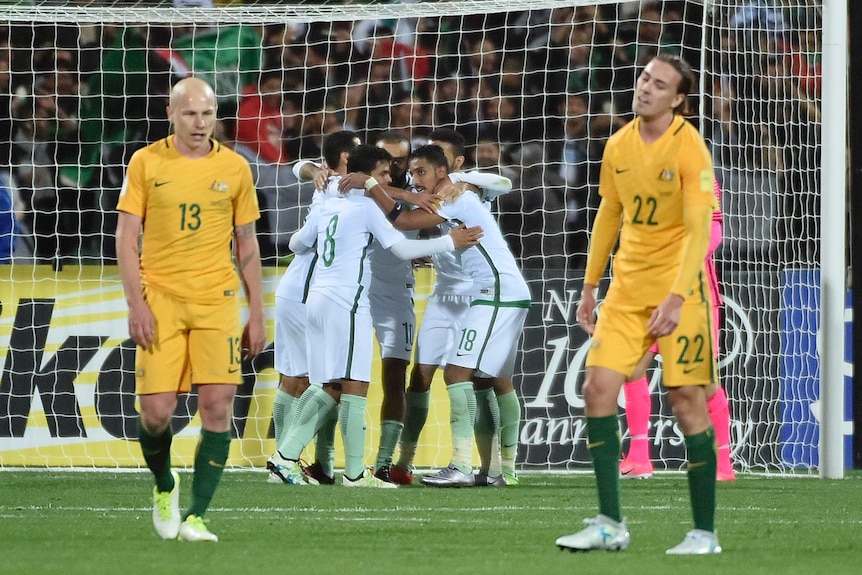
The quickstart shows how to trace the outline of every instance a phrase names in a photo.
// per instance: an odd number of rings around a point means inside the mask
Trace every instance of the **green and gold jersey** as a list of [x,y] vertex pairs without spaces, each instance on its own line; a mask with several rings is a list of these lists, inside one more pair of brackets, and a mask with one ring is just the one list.
[[[689,207],[706,206],[714,210],[718,208],[713,190],[714,176],[710,154],[702,138],[693,126],[682,117],[676,116],[668,130],[651,145],[644,142],[639,132],[639,119],[634,120],[615,133],[609,140],[605,149],[600,175],[600,194],[603,200],[618,203],[622,208],[622,224],[613,267],[613,283],[607,299],[623,305],[654,306],[662,302],[670,292],[681,266],[687,232],[684,222],[684,210]],[[694,295],[700,288],[698,278],[684,296]]]
[[180,301],[205,302],[224,297],[225,292],[235,292],[240,286],[231,251],[234,228],[257,221],[259,210],[250,167],[244,158],[219,142],[212,140],[212,150],[204,157],[196,159],[187,158],[177,151],[171,136],[136,151],[129,162],[117,209],[143,218],[143,238],[141,256],[142,283],[169,294]]

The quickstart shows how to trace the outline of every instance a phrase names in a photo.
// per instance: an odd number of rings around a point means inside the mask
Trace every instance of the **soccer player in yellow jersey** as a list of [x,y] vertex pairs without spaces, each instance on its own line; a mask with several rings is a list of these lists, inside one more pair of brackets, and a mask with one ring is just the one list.
[[[579,325],[593,338],[586,362],[586,380],[583,388],[589,450],[594,465],[600,513],[584,530],[556,539],[557,546],[574,551],[627,548],[630,536],[620,510],[619,485],[620,435],[616,403],[622,385],[655,340],[664,359],[664,381],[675,418],[684,435],[687,452],[687,470],[695,529],[667,554],[712,554],[721,552],[714,530],[716,471],[715,438],[707,410],[705,387],[715,380],[715,361],[709,286],[705,278],[704,260],[708,247],[712,215],[717,206],[713,188],[714,175],[709,151],[696,129],[683,118],[687,96],[695,81],[690,66],[679,57],[661,54],[648,63],[636,82],[633,107],[636,118],[617,131],[606,144],[600,175],[601,202],[592,231],[583,291],[577,313]],[[596,288],[618,239],[610,287],[596,320]]]
[[[173,86],[167,111],[174,134],[137,151],[130,160],[118,205],[119,215],[116,241],[119,267],[129,311],[129,332],[136,345],[136,390],[140,404],[139,439],[146,464],[155,476],[153,522],[161,538],[194,541],[218,541],[218,537],[207,529],[203,517],[219,482],[229,452],[232,403],[236,388],[242,381],[241,362],[258,354],[265,344],[260,255],[254,228],[259,212],[250,168],[246,160],[211,137],[217,116],[213,88],[198,78],[186,78]],[[171,420],[180,393],[188,393],[192,384],[198,385],[198,404],[202,430],[195,458],[191,505],[182,516],[179,507],[179,475],[170,468]],[[240,322],[239,271],[249,304],[249,319],[244,329]]]

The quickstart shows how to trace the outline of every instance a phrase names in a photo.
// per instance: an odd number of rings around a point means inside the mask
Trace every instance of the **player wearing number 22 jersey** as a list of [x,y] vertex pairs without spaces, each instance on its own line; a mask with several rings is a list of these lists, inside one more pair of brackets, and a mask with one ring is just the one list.
[[[623,226],[607,230],[593,229],[592,243],[614,242],[619,230],[619,245],[613,262],[613,281],[600,311],[605,320],[598,323],[587,365],[599,365],[629,374],[652,343],[643,339],[646,321],[652,311],[672,292],[685,297],[683,320],[691,315],[693,323],[701,322],[703,333],[692,333],[690,345],[705,346],[699,356],[706,361],[696,374],[688,368],[664,362],[665,385],[672,386],[685,382],[707,384],[713,380],[712,317],[710,310],[710,286],[702,257],[697,261],[687,259],[682,246],[686,237],[685,212],[689,207],[703,206],[715,211],[718,207],[713,188],[714,179],[707,150],[695,128],[678,115],[661,139],[647,146],[638,133],[637,119],[613,135],[608,143],[602,166],[600,192],[606,206],[613,205],[620,208]],[[623,341],[606,341],[603,326],[615,326],[614,332],[623,335],[619,321],[608,321],[608,314],[616,314],[618,310],[624,312],[639,310],[646,316],[642,327],[633,329]],[[679,329],[672,334],[658,340],[664,358],[679,357],[680,333]],[[592,258],[586,272],[585,283],[595,285],[603,273],[606,259]],[[649,161],[632,162],[629,158],[649,158]],[[682,286],[681,282],[693,277],[694,281]],[[681,266],[691,266],[692,270],[680,270]]]
[[[662,53],[648,63],[638,78],[632,108],[637,117],[611,136],[604,150],[599,185],[601,203],[593,226],[583,289],[577,312],[579,325],[593,337],[586,361],[586,375],[583,388],[589,453],[592,458],[599,502],[599,515],[579,532],[558,538],[557,546],[576,551],[627,548],[630,537],[622,513],[619,494],[620,438],[617,401],[621,388],[655,340],[663,357],[664,381],[675,418],[684,437],[694,529],[688,532],[682,543],[667,550],[667,554],[710,554],[722,552],[714,530],[715,509],[716,445],[706,403],[706,387],[714,381],[716,368],[709,284],[704,267],[713,213],[717,208],[710,152],[695,128],[684,119],[687,96],[695,82],[691,67],[677,56]],[[595,319],[597,286],[618,240],[611,283],[606,298]]]

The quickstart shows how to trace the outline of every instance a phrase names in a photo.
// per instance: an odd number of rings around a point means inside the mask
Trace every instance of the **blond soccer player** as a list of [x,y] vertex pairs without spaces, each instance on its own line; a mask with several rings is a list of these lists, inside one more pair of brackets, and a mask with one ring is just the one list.
[[[260,216],[250,168],[246,160],[211,137],[216,120],[216,104],[212,87],[198,78],[187,78],[177,83],[172,89],[167,113],[174,133],[137,151],[130,160],[118,205],[119,215],[116,241],[119,267],[129,311],[129,332],[136,345],[136,391],[140,402],[139,439],[145,461],[155,477],[153,523],[161,538],[194,541],[218,541],[203,519],[220,480],[231,442],[230,424],[234,394],[242,379],[241,362],[260,353],[265,341],[259,250],[254,223]],[[182,516],[179,507],[179,475],[171,468],[170,452],[172,440],[171,421],[180,394],[188,393],[197,384],[201,434],[194,462],[191,504]],[[241,277],[248,300],[249,318],[245,327],[241,326],[239,292]]]
[[[684,435],[687,454],[687,470],[694,527],[680,544],[667,550],[668,554],[712,554],[722,552],[714,531],[716,479],[716,440],[707,409],[705,388],[715,380],[716,368],[709,289],[703,264],[709,242],[712,215],[717,206],[713,188],[714,175],[709,152],[697,130],[681,116],[694,79],[690,66],[678,57],[661,54],[647,64],[636,82],[633,107],[636,118],[617,131],[606,144],[600,175],[601,202],[592,231],[582,296],[577,313],[579,325],[593,338],[586,362],[586,380],[583,388],[589,452],[593,461],[600,511],[583,530],[556,539],[559,548],[577,551],[626,549],[631,538],[622,514],[619,493],[620,435],[616,400],[624,383],[655,340],[664,359],[664,381],[675,418]],[[612,280],[599,316],[596,321],[597,285],[618,240]]]

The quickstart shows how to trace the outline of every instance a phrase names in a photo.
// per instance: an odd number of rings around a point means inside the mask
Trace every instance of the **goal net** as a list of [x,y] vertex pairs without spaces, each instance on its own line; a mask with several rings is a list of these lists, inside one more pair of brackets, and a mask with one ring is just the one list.
[[[733,457],[739,471],[812,473],[817,469],[819,266],[820,39],[819,2],[750,0],[637,2],[524,0],[440,2],[338,3],[186,0],[174,2],[21,3],[0,8],[0,173],[2,184],[0,352],[0,466],[141,467],[136,437],[133,357],[113,242],[117,201],[126,163],[135,150],[170,133],[165,109],[171,84],[192,74],[212,83],[219,104],[216,137],[250,159],[263,215],[257,226],[263,255],[270,341],[275,287],[289,260],[288,238],[301,225],[313,189],[293,176],[290,163],[299,158],[320,159],[322,135],[350,128],[371,144],[383,131],[400,131],[417,146],[436,128],[452,128],[466,139],[466,166],[511,177],[515,191],[496,200],[493,210],[530,284],[534,300],[516,366],[515,383],[524,404],[518,461],[524,470],[588,468],[581,387],[587,340],[575,321],[589,229],[598,204],[597,183],[603,142],[630,118],[634,81],[643,64],[660,50],[683,55],[698,72],[700,88],[691,119],[707,138],[723,190],[724,239],[717,256],[724,293],[721,378],[731,400]],[[234,408],[232,466],[261,466],[272,451],[271,404],[277,381],[271,347],[247,366]],[[684,464],[682,437],[660,388],[661,365],[650,369],[654,397],[650,433],[657,468],[676,470]],[[449,457],[448,401],[439,380],[416,462],[424,466],[446,465]],[[194,393],[181,404],[174,418],[179,465],[191,465],[199,424]],[[380,386],[373,382],[369,397],[369,461],[378,441]],[[433,270],[417,269],[417,308],[420,314],[433,282]]]

